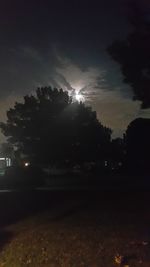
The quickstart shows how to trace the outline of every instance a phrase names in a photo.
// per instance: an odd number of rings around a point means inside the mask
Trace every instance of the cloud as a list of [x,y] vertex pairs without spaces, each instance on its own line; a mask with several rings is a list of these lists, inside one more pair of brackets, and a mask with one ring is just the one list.
[[61,58],[61,67],[57,67],[56,69],[58,73],[64,76],[71,86],[84,95],[86,105],[91,105],[97,112],[98,119],[105,125],[113,129],[113,137],[122,136],[131,121],[138,117],[146,117],[150,118],[150,109],[148,110],[142,111],[140,107],[141,104],[140,101],[133,101],[132,98],[133,95],[130,87],[120,83],[114,83],[111,87],[110,79],[108,79],[109,72],[110,70],[101,69],[97,67],[90,67],[83,70],[78,66],[74,64],[69,60]]
[[86,88],[85,90],[89,90],[92,86],[93,90],[96,87],[98,78],[99,78],[100,74],[100,70],[99,70],[96,68],[89,67],[88,69],[84,71],[79,68],[79,67],[68,60],[63,66],[64,67],[57,67],[56,69],[57,73],[62,75],[68,81],[72,88],[77,89],[75,90],[80,90],[84,91],[84,89],[85,88]]
[[126,99],[122,97],[116,92],[116,93],[112,92],[109,96],[109,94],[104,94],[100,100],[100,98],[93,102],[92,104],[93,108],[97,111],[98,119],[105,125],[113,129],[113,137],[120,136],[124,133],[129,123],[137,117],[140,109],[140,102],[136,101],[137,102],[134,102],[130,99]]
[[[15,101],[20,101],[23,96],[31,93],[39,86],[45,86],[50,85],[53,87],[62,88],[69,91],[76,90],[81,92],[85,100],[85,104],[90,105],[97,111],[97,115],[100,121],[105,125],[112,128],[114,131],[113,136],[121,135],[125,130],[128,124],[134,119],[139,116],[150,117],[150,110],[144,111],[140,111],[140,101],[132,102],[132,93],[129,87],[117,81],[113,78],[113,82],[111,84],[111,78],[114,73],[109,66],[107,69],[106,66],[97,66],[90,65],[83,69],[72,60],[61,54],[60,51],[53,46],[52,51],[45,55],[32,47],[22,46],[17,49],[11,49],[9,56],[10,56],[10,64],[4,68],[4,75],[0,82],[4,90],[0,92],[0,121],[4,121],[6,118],[6,111],[10,107],[14,105]],[[0,136],[0,141],[5,139]]]

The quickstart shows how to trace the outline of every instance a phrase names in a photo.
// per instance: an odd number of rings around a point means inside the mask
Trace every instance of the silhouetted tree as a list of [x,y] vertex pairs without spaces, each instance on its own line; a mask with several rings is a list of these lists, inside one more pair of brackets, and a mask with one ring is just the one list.
[[114,60],[120,64],[122,72],[124,76],[124,82],[129,84],[132,88],[134,93],[134,100],[138,100],[142,101],[142,108],[146,108],[150,107],[150,48],[149,50],[150,44],[150,17],[148,13],[142,11],[135,1],[132,7],[132,11],[131,22],[133,27],[133,31],[129,34],[126,40],[120,41],[116,41],[108,48],[108,52]]
[[128,127],[126,133],[127,156],[128,161],[130,165],[130,169],[132,167],[137,170],[143,168],[143,171],[147,169],[149,167],[150,161],[149,152],[150,154],[150,119],[138,118],[131,122]]
[[111,159],[123,162],[125,158],[126,148],[126,146],[124,138],[116,138],[111,141],[110,152]]
[[92,160],[96,158],[100,150],[104,150],[105,145],[110,142],[111,132],[110,128],[103,127],[97,119],[96,114],[91,108],[84,105],[84,103],[72,102],[72,98],[68,94],[61,89],[60,90],[49,87],[45,87],[36,89],[36,95],[28,95],[24,97],[24,103],[15,103],[14,108],[11,108],[7,113],[7,122],[0,124],[2,130],[9,142],[17,147],[18,152],[27,156],[34,161],[38,162],[49,163],[53,161],[71,160],[75,161],[88,160]]

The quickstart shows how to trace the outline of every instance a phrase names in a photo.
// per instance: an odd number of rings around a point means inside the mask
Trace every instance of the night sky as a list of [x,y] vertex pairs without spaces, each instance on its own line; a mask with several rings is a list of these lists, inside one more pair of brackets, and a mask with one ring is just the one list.
[[[28,93],[33,93],[36,87],[49,85],[71,91],[73,87],[76,91],[80,91],[83,95],[86,103],[91,105],[97,112],[98,118],[104,125],[113,128],[113,137],[121,136],[130,121],[140,116],[150,117],[150,110],[140,110],[140,102],[136,101],[132,101],[132,91],[130,87],[122,83],[122,76],[118,65],[112,61],[109,55],[107,54],[106,49],[114,40],[125,38],[132,28],[128,20],[128,12],[127,1],[123,0],[86,1],[78,0],[62,1],[64,0],[46,1],[20,1],[11,0],[0,3],[0,121],[5,120],[8,107],[13,106],[14,102],[21,100],[22,96]],[[148,9],[148,1],[141,0],[142,4],[141,8]],[[0,142],[5,139],[0,134]]]

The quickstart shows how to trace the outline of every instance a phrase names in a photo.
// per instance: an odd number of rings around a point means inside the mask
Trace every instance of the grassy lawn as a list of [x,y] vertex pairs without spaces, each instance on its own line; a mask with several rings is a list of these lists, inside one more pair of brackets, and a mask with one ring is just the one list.
[[[21,267],[25,266],[40,267],[109,267],[117,266],[150,267],[150,232],[149,227],[150,223],[149,198],[149,193],[116,193],[84,192],[80,192],[54,192],[49,195],[46,193],[40,196],[25,196],[21,198],[23,209],[28,203],[22,199],[27,198],[38,204],[37,200],[41,196],[40,204],[42,201],[41,209],[33,209],[34,204],[31,204],[32,208],[32,212],[24,216],[18,216],[16,221],[12,221],[13,216],[1,227],[4,241],[1,245],[0,250],[0,266],[11,267]],[[118,261],[119,257],[118,254],[124,256],[122,266]],[[15,206],[20,197],[17,195],[13,201]],[[45,211],[42,207],[49,201]]]

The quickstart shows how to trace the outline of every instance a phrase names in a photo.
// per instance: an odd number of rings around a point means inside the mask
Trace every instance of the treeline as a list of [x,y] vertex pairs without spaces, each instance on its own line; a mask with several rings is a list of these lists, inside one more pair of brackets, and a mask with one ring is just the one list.
[[3,155],[13,157],[15,164],[20,164],[25,161],[27,161],[35,165],[51,165],[56,163],[62,165],[74,166],[76,164],[81,165],[85,163],[96,162],[101,162],[107,169],[110,165],[112,170],[115,168],[137,169],[142,168],[146,169],[149,165],[150,137],[150,119],[145,119],[139,118],[130,123],[123,138],[111,139],[112,130],[104,126],[99,122],[95,111],[90,107],[81,102],[73,101],[72,97],[69,96],[67,92],[49,87],[37,88],[35,95],[26,95],[22,103],[15,103],[14,107],[7,110],[7,121],[4,123],[0,123],[0,127],[3,133],[6,137],[8,143],[2,145]]

